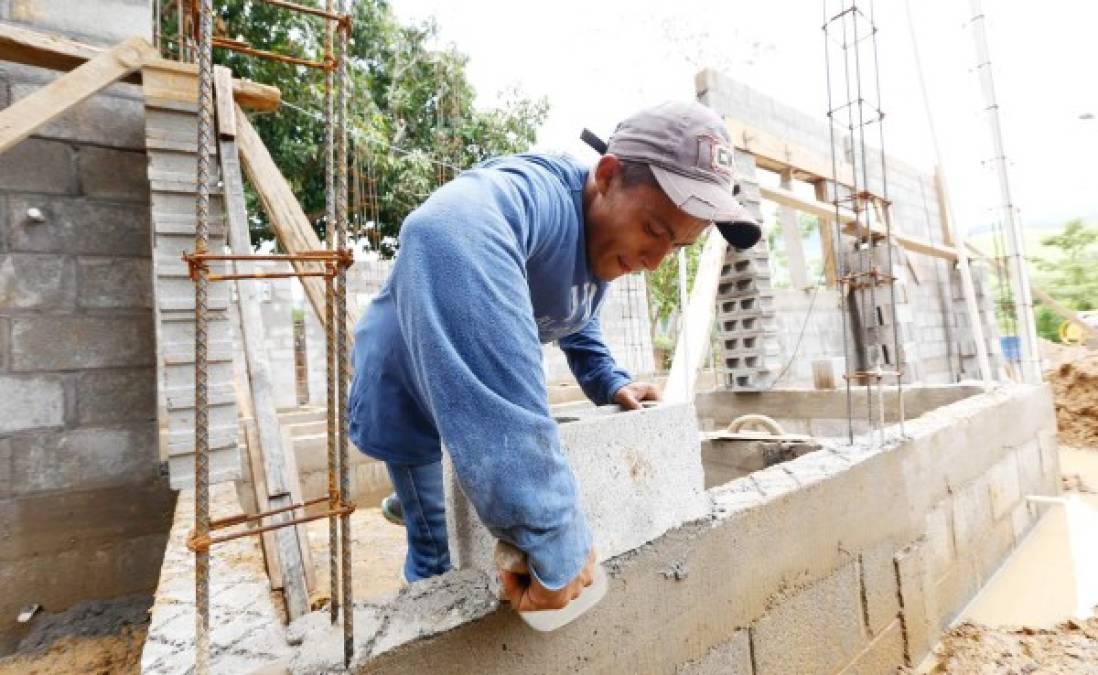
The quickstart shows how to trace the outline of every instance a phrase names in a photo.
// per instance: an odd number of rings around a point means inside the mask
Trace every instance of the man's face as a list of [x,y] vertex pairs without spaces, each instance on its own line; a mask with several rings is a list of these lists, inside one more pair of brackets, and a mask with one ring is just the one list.
[[679,247],[692,244],[709,224],[678,209],[657,185],[640,184],[624,187],[620,173],[621,163],[614,155],[604,155],[592,172],[584,195],[587,254],[593,273],[603,281],[610,281],[628,273],[655,269],[665,257]]

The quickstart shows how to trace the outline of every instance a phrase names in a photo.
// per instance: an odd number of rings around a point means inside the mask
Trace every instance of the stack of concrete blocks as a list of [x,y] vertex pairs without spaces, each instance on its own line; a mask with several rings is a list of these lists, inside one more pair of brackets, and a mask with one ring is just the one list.
[[[684,523],[705,517],[709,506],[704,491],[704,479],[697,422],[692,402],[623,412],[616,406],[593,407],[589,404],[574,404],[553,408],[559,425],[560,447],[577,481],[580,503],[591,529],[600,562],[631,550]],[[496,541],[481,522],[459,486],[448,453],[444,452],[444,479],[450,555],[456,569],[480,569],[495,577],[492,555]],[[491,461],[492,447],[482,450]]]
[[[846,275],[851,275],[852,290],[848,298],[848,311],[851,315],[851,324],[859,332],[853,343],[860,345],[861,352],[858,356],[859,369],[870,371],[880,369],[884,372],[902,371],[904,382],[908,383],[920,380],[919,361],[915,336],[914,318],[909,302],[907,278],[898,247],[879,241],[867,248],[846,251],[844,255]],[[868,273],[875,269],[882,275],[878,280]],[[893,280],[888,279],[890,254]],[[886,378],[885,384],[895,384],[895,378]],[[893,299],[895,303],[895,316],[893,312]]]
[[[987,268],[983,263],[970,260],[970,268],[980,325],[983,332],[990,366],[994,377],[1004,365],[997,324],[995,320],[995,300],[990,284]],[[980,375],[977,357],[976,341],[973,333],[960,272],[956,268],[953,272],[953,298],[955,323],[953,327],[953,333],[956,337],[956,353],[960,359],[962,376],[971,379],[979,379]]]
[[[170,522],[173,496],[160,472],[156,435],[156,344],[153,318],[147,183],[141,90],[134,84],[116,84],[67,111],[0,155],[0,590],[0,656],[7,653],[32,624],[15,623],[21,607],[37,603],[47,612],[61,611],[78,602],[149,592],[154,586]],[[82,3],[40,2],[0,2],[0,21],[106,46],[136,35],[149,38],[149,3],[116,0]],[[0,110],[34,93],[59,77],[56,71],[0,62]]]
[[[197,156],[197,77],[176,84],[170,92],[150,90],[146,81],[145,112],[145,145],[147,150],[153,239],[153,282],[158,343],[158,377],[161,395],[161,427],[166,430],[164,438],[172,488],[182,489],[194,486],[195,403],[195,284],[190,278],[188,265],[180,258],[184,252],[195,252]],[[210,482],[234,480],[242,477],[242,456],[238,447],[238,424],[234,385],[232,333],[228,313],[230,290],[228,282],[211,282],[208,287],[207,367]],[[209,252],[223,251],[226,240],[224,205],[217,156],[210,157]],[[223,271],[224,264],[210,264],[211,271]]]

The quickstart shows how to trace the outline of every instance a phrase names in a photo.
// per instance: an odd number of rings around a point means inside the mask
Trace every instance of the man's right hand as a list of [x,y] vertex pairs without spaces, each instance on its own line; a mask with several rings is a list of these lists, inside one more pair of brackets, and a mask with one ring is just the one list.
[[544,610],[556,610],[564,607],[570,602],[580,596],[584,589],[592,584],[596,557],[594,549],[592,549],[583,568],[575,578],[559,590],[548,590],[530,574],[513,571],[500,570],[499,575],[502,585],[504,596],[514,610],[522,612]]

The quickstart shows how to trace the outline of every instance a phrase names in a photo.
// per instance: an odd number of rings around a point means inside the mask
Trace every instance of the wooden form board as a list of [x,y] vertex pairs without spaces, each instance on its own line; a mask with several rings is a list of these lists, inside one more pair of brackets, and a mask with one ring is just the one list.
[[736,119],[726,117],[724,121],[734,146],[755,156],[757,166],[776,172],[790,171],[792,178],[812,183],[820,181],[831,181],[836,172],[840,184],[849,186],[850,182],[846,177],[855,175],[853,166],[843,161],[833,167],[831,159],[785,140],[778,136],[756,128]]
[[139,68],[149,59],[157,56],[155,50],[143,39],[135,37],[129,39],[102,53],[26,97],[15,102],[0,112],[0,153],[31,135],[35,130],[111,84]]
[[[62,71],[70,71],[101,55],[106,50],[61,36],[6,23],[0,22],[0,60]],[[272,111],[279,107],[281,96],[278,88],[245,80],[233,80],[233,97],[240,106],[263,111]],[[159,58],[154,51],[145,63],[146,67],[162,71],[172,71],[192,77],[197,77],[197,65],[177,62]],[[126,82],[141,84],[146,70],[132,74],[120,78]]]
[[[299,500],[301,492],[292,443],[284,433],[277,415],[265,346],[263,325],[256,282],[252,280],[237,280],[237,301],[233,306],[243,354],[245,381],[239,391],[251,412],[256,432],[255,437],[248,439],[249,454],[259,454],[261,473],[253,473],[253,482],[257,490],[257,502],[266,501],[271,509],[284,508]],[[315,572],[311,569],[306,526],[294,526],[274,530],[279,570],[287,612],[291,620],[307,614],[311,608],[309,578],[315,583]],[[219,145],[225,200],[229,246],[236,253],[252,253],[243,192],[243,181],[233,138],[221,138]],[[235,261],[234,273],[249,274],[257,271],[253,262]],[[293,511],[270,517],[274,523],[283,522],[294,516]],[[227,82],[222,78],[214,82],[220,85],[217,95],[225,95]],[[260,474],[265,495],[258,494]],[[218,118],[219,126],[225,124]]]

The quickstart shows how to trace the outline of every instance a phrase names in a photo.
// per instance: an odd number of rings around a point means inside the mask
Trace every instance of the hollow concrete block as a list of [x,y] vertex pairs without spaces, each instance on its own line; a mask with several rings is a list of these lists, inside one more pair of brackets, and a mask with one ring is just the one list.
[[[580,503],[586,515],[600,561],[643,545],[674,527],[706,516],[709,506],[705,493],[698,430],[693,403],[684,403],[619,413],[617,406],[569,410],[567,419],[576,420],[559,424],[561,451],[567,459],[578,483]],[[450,557],[455,567],[481,569],[495,576],[492,555],[495,540],[478,518],[457,482],[447,453],[443,453]]]

